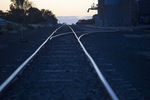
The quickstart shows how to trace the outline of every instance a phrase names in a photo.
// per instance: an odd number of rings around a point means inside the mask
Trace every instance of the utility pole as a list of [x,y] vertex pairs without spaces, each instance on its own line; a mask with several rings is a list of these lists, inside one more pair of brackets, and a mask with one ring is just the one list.
[[140,13],[139,4],[139,0],[136,0],[136,5],[137,17],[138,25],[140,22],[140,18],[139,11]]
[[100,23],[103,27],[104,25],[104,13],[105,7],[104,9],[105,5],[105,0],[98,0],[98,16],[100,20]]

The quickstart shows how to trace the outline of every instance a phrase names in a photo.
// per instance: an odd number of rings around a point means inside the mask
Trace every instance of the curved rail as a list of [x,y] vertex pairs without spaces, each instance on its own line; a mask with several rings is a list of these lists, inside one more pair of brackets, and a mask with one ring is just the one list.
[[[112,99],[113,100],[119,100],[118,98],[108,83],[105,78],[102,74],[98,67],[93,59],[89,54],[81,42],[80,39],[80,38],[85,35],[83,35],[78,38],[78,37],[74,30],[69,26],[68,27],[73,31],[71,32],[63,33],[58,35],[54,35],[59,29],[63,27],[64,26],[61,26],[55,30],[44,42],[34,53],[19,66],[7,79],[7,80],[3,82],[0,86],[0,95],[9,85],[18,75],[22,70],[23,72],[23,68],[24,70],[26,66],[36,55],[47,42],[53,38],[58,37],[63,35],[67,35],[68,34],[73,33],[77,39],[84,52],[90,61],[97,73],[104,86]],[[91,32],[87,33],[85,34],[88,34],[93,33]]]
[[80,40],[83,36],[94,33],[95,32],[90,32],[88,33],[83,34],[80,36],[79,37],[78,39]]
[[41,49],[43,46],[44,48],[44,45],[50,40],[48,39],[52,39],[51,38],[59,29],[63,27],[64,26],[61,26],[55,30],[43,43],[44,44],[40,45],[40,47],[28,58],[12,73],[6,80],[6,81],[3,82],[0,86],[0,95],[8,86],[15,78],[15,77],[19,76],[18,75],[25,67],[37,54]]
[[55,35],[50,38],[55,38],[61,36],[73,33],[71,32],[65,32],[67,33],[63,33],[56,35]]
[[81,47],[86,55],[90,61],[96,72],[99,78],[106,89],[112,99],[113,100],[119,100],[119,99],[109,84],[102,73],[93,59],[87,51],[81,42],[74,30],[69,26],[68,26],[72,31],[77,39]]

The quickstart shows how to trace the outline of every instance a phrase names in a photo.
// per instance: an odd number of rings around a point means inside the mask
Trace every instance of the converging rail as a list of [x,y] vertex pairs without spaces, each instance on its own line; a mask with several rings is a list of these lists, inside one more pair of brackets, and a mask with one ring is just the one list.
[[[1,95],[3,91],[4,93],[4,91],[12,82],[19,74],[19,73],[23,71],[27,65],[28,64],[33,60],[39,51],[41,51],[42,48],[45,47],[45,46],[48,42],[49,40],[53,40],[53,38],[55,38],[71,34],[73,33],[78,42],[84,53],[90,62],[97,74],[101,83],[102,83],[105,89],[109,95],[112,100],[119,100],[118,96],[115,93],[109,84],[106,80],[105,78],[98,67],[94,60],[88,52],[80,40],[80,39],[83,35],[80,37],[78,37],[76,32],[69,26],[68,26],[72,32],[68,32],[60,34],[56,34],[57,32],[58,31],[64,27],[65,26],[61,26],[55,30],[43,43],[33,54],[18,67],[17,70],[12,73],[9,78],[0,85],[0,93]],[[43,70],[46,72],[66,72],[66,70]],[[62,81],[66,81],[68,82],[72,80],[67,79],[69,80],[65,79],[67,80],[60,80]],[[76,70],[70,70],[71,72],[75,71],[76,73]],[[59,80],[50,80],[53,81],[61,81]],[[61,51],[57,52],[60,53],[61,53]],[[71,50],[70,52],[72,52]]]
[[41,49],[48,41],[54,34],[56,32],[62,27],[64,26],[61,26],[55,30],[43,43],[33,54],[20,65],[8,78],[7,80],[3,82],[0,86],[0,95],[4,90],[5,89],[6,89],[11,82],[12,82],[15,77],[17,77],[17,76],[25,67],[36,55]]
[[105,78],[99,69],[97,65],[93,59],[87,51],[80,40],[80,38],[78,38],[78,37],[74,30],[70,27],[70,28],[73,32],[78,41],[84,52],[90,61],[92,65],[97,73],[98,77],[99,77],[103,84],[110,96],[113,100],[119,100],[117,96],[109,84],[106,80]]

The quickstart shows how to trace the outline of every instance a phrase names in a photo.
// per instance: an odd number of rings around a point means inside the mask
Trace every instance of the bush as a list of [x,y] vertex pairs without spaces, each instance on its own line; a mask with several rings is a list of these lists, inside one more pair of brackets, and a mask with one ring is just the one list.
[[30,29],[34,29],[34,27],[29,25],[27,25],[27,28]]
[[2,30],[1,29],[2,29],[0,25],[0,35],[1,34],[3,34]]
[[12,25],[10,24],[8,24],[7,23],[6,28],[8,31],[13,31],[14,29]]
[[0,26],[0,34],[1,34],[5,33],[3,32],[3,28],[4,27]]

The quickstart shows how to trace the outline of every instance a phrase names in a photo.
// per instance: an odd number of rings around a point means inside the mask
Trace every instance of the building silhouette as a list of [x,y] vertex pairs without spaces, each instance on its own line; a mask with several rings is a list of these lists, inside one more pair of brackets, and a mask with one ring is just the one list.
[[95,23],[96,25],[105,26],[128,26],[133,25],[144,24],[149,23],[150,19],[150,9],[147,8],[150,8],[150,0],[98,0],[98,4],[97,6],[93,6],[87,10],[97,10],[98,12],[97,16],[95,18]]
[[140,0],[136,3],[138,3],[138,14],[139,20],[140,22],[138,23],[143,24],[150,24],[150,0]]

